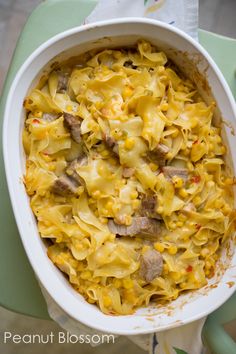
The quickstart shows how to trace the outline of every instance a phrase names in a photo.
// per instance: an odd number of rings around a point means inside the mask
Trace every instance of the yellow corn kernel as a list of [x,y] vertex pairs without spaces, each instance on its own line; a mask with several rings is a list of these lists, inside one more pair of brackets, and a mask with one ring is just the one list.
[[229,205],[226,205],[222,208],[222,212],[225,214],[229,214],[232,210]]
[[205,268],[208,270],[212,267],[211,262],[209,262],[208,259],[205,263]]
[[158,165],[154,163],[150,163],[149,166],[153,172],[157,171],[159,166]]
[[100,220],[102,224],[107,224],[108,223],[108,219],[104,217],[100,217]]
[[104,149],[104,150],[100,152],[101,156],[105,158],[109,156],[110,156],[110,152],[108,150]]
[[211,142],[208,146],[208,151],[210,152],[214,150],[214,146]]
[[77,192],[80,196],[84,191],[84,187],[83,186],[79,186],[77,189]]
[[154,243],[154,247],[158,252],[162,253],[163,252],[165,248],[164,245],[158,242],[156,242]]
[[108,211],[112,210],[113,205],[112,201],[108,201],[105,206],[107,210],[110,210]]
[[208,188],[211,188],[215,186],[215,182],[211,180],[207,181],[207,184],[206,184]]
[[215,137],[215,139],[217,143],[221,143],[222,141],[222,139],[219,135]]
[[163,273],[165,274],[169,273],[169,268],[167,264],[164,264],[163,267]]
[[105,65],[102,65],[102,72],[107,74],[110,73],[110,69]]
[[134,283],[132,279],[128,278],[125,278],[122,280],[123,286],[125,289],[131,289],[134,285]]
[[130,215],[126,215],[124,219],[125,225],[128,226],[132,224],[132,217]]
[[138,209],[140,206],[140,202],[141,204],[140,200],[137,199],[132,201],[132,205],[133,209]]
[[177,227],[182,227],[183,226],[183,222],[181,221],[177,221],[176,223]]
[[195,128],[198,124],[198,120],[193,118],[191,121],[191,128]]
[[120,211],[122,206],[121,203],[117,203],[115,204],[114,204],[112,209],[114,212],[115,213],[119,212]]
[[226,178],[224,181],[225,185],[232,185],[234,182],[233,178]]
[[101,196],[101,192],[98,190],[92,192],[92,197],[95,199],[99,199]]
[[173,230],[175,230],[177,226],[175,221],[170,221],[169,224],[169,228]]
[[92,276],[92,275],[91,271],[87,270],[83,271],[80,275],[81,279],[86,280],[90,279]]
[[130,194],[131,199],[136,199],[138,197],[138,193],[135,189],[135,191],[132,191]]
[[127,86],[126,86],[122,92],[122,95],[124,99],[128,98],[132,95],[133,91],[133,89],[131,87]]
[[204,256],[204,258],[209,255],[210,252],[208,248],[203,248],[200,253],[203,258]]
[[34,114],[35,117],[40,118],[42,117],[43,113],[42,111],[35,111]]
[[[114,242],[114,241],[116,237],[116,236],[117,235],[110,233],[107,239],[109,241]],[[107,221],[108,221],[108,220],[107,219]]]
[[115,287],[116,288],[120,288],[122,285],[122,281],[119,279],[115,279],[114,278],[113,283]]
[[221,153],[224,154],[226,153],[226,147],[223,145],[221,148]]
[[56,167],[54,163],[53,163],[49,165],[48,169],[51,171],[55,171]]
[[176,246],[175,245],[171,245],[168,249],[168,253],[171,255],[175,255],[176,254],[178,250]]
[[196,196],[193,198],[193,202],[195,205],[199,205],[202,201],[200,196]]
[[187,189],[181,188],[179,191],[179,195],[184,198],[186,198],[188,195],[187,191],[185,190]]
[[[109,216],[109,211],[107,209],[103,208],[101,211],[102,215],[105,216]],[[96,217],[97,216],[98,216],[97,214],[96,216],[96,212],[95,213]]]
[[181,273],[179,272],[172,272],[171,271],[170,276],[174,281],[176,281],[180,280],[181,276]]
[[183,289],[187,287],[187,283],[186,282],[182,282],[184,283],[179,284],[180,288]]
[[98,110],[102,108],[103,107],[103,103],[101,101],[98,101],[96,102],[95,103],[96,110],[97,108]]
[[133,148],[135,143],[134,139],[132,138],[127,138],[125,141],[125,148],[129,150]]
[[66,108],[67,111],[71,112],[73,109],[74,108],[70,105],[67,105]]
[[112,303],[112,301],[110,297],[110,296],[107,295],[103,297],[103,303],[105,307],[109,307]]
[[168,103],[162,103],[160,107],[161,111],[167,111],[169,107]]
[[137,299],[133,290],[127,289],[129,290],[125,291],[124,298],[125,298],[127,302],[134,304]]
[[172,179],[172,181],[174,185],[175,188],[181,188],[183,185],[183,179],[177,176],[174,176]]
[[163,66],[158,66],[157,70],[158,74],[163,74],[165,71],[165,67]]
[[214,204],[215,208],[219,209],[220,208],[221,208],[224,203],[221,199],[218,199],[214,201]]
[[146,245],[145,244],[142,248],[141,253],[144,254],[149,250],[150,250],[150,246]]
[[166,155],[166,159],[172,159],[173,157],[173,153],[172,152],[168,152]]
[[179,220],[183,222],[187,220],[187,216],[181,213],[179,216]]
[[193,164],[189,161],[187,163],[187,168],[191,171],[195,170],[194,169],[194,168]]
[[156,210],[158,214],[162,214],[164,209],[163,210],[163,206],[158,206],[157,210]]

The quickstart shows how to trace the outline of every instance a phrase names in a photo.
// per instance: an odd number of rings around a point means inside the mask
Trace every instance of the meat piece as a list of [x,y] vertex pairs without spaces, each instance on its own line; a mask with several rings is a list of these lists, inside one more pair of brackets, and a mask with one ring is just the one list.
[[87,156],[83,155],[81,156],[70,163],[66,170],[66,174],[63,175],[58,178],[54,183],[51,189],[52,193],[58,194],[64,196],[77,193],[76,192],[78,187],[84,183],[82,178],[80,177],[76,171],[77,166],[87,165]]
[[167,179],[170,180],[175,176],[177,176],[181,178],[185,181],[187,181],[188,177],[188,170],[186,168],[182,168],[171,166],[164,166],[162,169],[162,171]]
[[64,123],[65,127],[69,130],[72,138],[76,143],[80,143],[81,141],[81,122],[78,118],[71,114],[67,113],[64,112],[63,115],[64,119]]
[[68,82],[68,75],[64,74],[66,73],[59,72],[58,75],[58,81],[57,92],[59,93],[63,93],[67,90]]
[[135,171],[135,169],[133,168],[123,168],[122,176],[126,178],[129,178],[134,175]]
[[118,145],[115,139],[111,136],[107,134],[104,134],[103,137],[104,142],[106,146],[112,150],[117,156],[118,154]]
[[166,156],[169,151],[169,149],[166,145],[162,144],[158,144],[155,148],[154,150],[148,152],[147,157],[148,155],[149,159],[156,163],[160,166],[164,166],[165,164]]
[[74,179],[66,175],[62,175],[56,180],[52,186],[51,191],[56,194],[64,196],[68,195],[75,194],[79,185],[78,184]]
[[157,212],[156,210],[157,206],[157,199],[154,195],[152,196],[146,196],[142,198],[141,209],[140,214],[143,216],[149,217],[150,218],[161,219],[161,217]]
[[66,174],[76,181],[79,184],[83,184],[83,180],[82,179],[78,174],[76,171],[77,167],[79,166],[83,166],[87,165],[88,161],[88,159],[86,155],[83,155],[78,158],[72,161],[69,165],[66,170]]
[[139,234],[145,236],[156,236],[160,234],[161,228],[161,223],[156,220],[146,217],[133,217],[132,224],[128,226],[124,225],[119,225],[114,222],[111,218],[108,222],[108,226],[111,233],[120,235],[121,236],[133,236]]
[[49,123],[57,119],[59,116],[57,113],[43,113],[42,120]]
[[154,250],[148,250],[145,254],[141,256],[140,261],[140,274],[143,279],[147,282],[150,282],[157,277],[161,275],[163,268],[163,259],[161,255],[158,251]]

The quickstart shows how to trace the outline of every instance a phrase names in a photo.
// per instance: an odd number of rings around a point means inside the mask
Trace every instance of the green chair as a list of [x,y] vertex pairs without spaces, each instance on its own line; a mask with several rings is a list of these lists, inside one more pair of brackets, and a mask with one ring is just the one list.
[[[9,199],[3,166],[2,147],[2,142],[0,145],[0,196],[1,194],[0,203],[0,228],[2,231],[0,237],[0,282],[2,285],[0,295],[0,305],[10,310],[20,313],[40,318],[49,319],[46,305],[21,243],[16,226]],[[0,117],[2,117],[7,94],[11,83],[18,69],[29,55],[42,43],[51,37],[64,30],[80,25],[96,5],[97,0],[44,0],[33,12],[30,16],[24,28],[18,41],[3,90],[0,102]],[[236,344],[224,330],[222,325],[229,321],[236,319],[236,312],[231,310],[236,308],[236,294],[218,310],[209,316],[203,330],[203,339],[205,344],[213,353],[220,354],[236,354]],[[236,40],[224,37],[200,30],[199,35],[200,42],[208,51],[221,69],[233,92],[236,98],[236,86],[235,73],[236,65],[235,61],[236,55]]]

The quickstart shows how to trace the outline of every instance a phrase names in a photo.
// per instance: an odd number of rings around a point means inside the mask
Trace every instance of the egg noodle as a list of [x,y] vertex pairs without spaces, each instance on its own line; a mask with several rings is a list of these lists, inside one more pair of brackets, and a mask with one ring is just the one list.
[[183,75],[167,57],[146,41],[140,40],[135,47],[100,51],[91,51],[57,67],[34,88],[24,102],[26,113],[23,141],[26,157],[25,185],[41,238],[49,240],[48,255],[54,264],[67,275],[71,284],[89,303],[98,305],[103,313],[110,314],[131,314],[139,307],[148,305],[152,301],[159,304],[175,299],[184,291],[198,289],[205,285],[215,272],[222,245],[235,229],[235,212],[233,208],[233,176],[226,172],[224,156],[227,150],[222,141],[220,128],[211,123],[216,103],[208,105],[204,102],[193,83]]

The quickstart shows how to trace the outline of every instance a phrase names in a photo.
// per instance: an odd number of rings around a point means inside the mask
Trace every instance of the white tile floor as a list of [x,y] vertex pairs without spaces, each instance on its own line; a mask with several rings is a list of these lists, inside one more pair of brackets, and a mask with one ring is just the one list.
[[[4,79],[17,39],[29,13],[42,1],[39,0],[0,0],[0,46],[1,50],[0,55],[0,91],[3,84]],[[116,340],[116,344],[105,344],[95,349],[87,345],[58,344],[40,345],[7,345],[2,344],[2,338],[0,342],[0,354],[38,354],[44,352],[44,354],[71,354],[75,353],[92,354],[92,353],[101,354],[105,352],[113,354],[117,354],[123,352],[139,354],[144,352],[138,348],[125,338],[120,338]],[[207,30],[236,38],[236,27],[235,23],[236,7],[236,0],[200,0],[200,6],[199,17],[200,27]],[[10,331],[21,334],[28,333],[35,333],[46,334],[52,331],[56,333],[60,330],[58,326],[52,322],[48,321],[38,320],[10,312],[0,307],[0,332],[2,337],[2,331]],[[232,335],[236,335],[235,331],[232,331]]]

